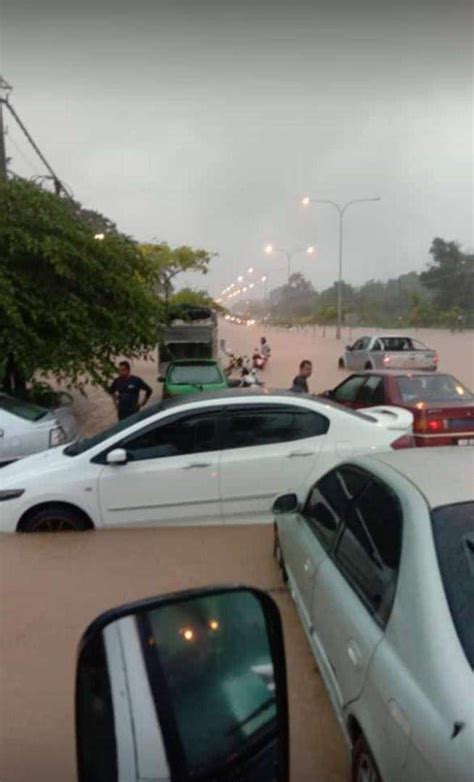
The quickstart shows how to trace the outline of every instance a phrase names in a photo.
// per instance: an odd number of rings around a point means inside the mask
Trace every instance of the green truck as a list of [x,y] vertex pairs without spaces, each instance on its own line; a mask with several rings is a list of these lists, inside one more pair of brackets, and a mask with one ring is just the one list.
[[223,371],[218,362],[217,313],[210,308],[181,305],[172,311],[168,324],[163,333],[158,347],[159,357],[160,382],[164,383],[163,396],[167,397],[204,390],[216,390],[227,387],[227,382]]

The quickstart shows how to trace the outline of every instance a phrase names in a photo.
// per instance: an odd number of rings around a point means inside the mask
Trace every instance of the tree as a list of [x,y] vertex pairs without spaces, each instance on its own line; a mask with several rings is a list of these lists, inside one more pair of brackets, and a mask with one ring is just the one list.
[[184,306],[200,308],[201,307],[211,308],[223,313],[225,309],[214,301],[207,291],[201,290],[197,290],[186,287],[172,294],[169,299],[168,304],[168,316],[174,317],[174,313],[179,312],[179,308]]
[[139,247],[145,258],[152,264],[155,273],[158,293],[163,294],[167,304],[173,290],[173,280],[180,274],[184,272],[200,272],[207,275],[209,268],[209,264],[215,255],[203,249],[194,249],[188,246],[182,246],[173,249],[165,242],[157,244],[143,244]]
[[57,380],[79,385],[87,374],[94,383],[102,383],[112,369],[112,358],[119,355],[140,356],[156,345],[162,312],[154,290],[155,268],[131,240],[114,231],[102,241],[95,240],[89,224],[67,201],[24,180],[14,179],[0,184],[0,358],[12,354],[29,382],[37,373],[52,374]]
[[420,274],[420,280],[433,295],[434,305],[443,310],[450,310],[454,308],[458,308],[467,315],[471,311],[474,292],[474,255],[469,255],[462,252],[458,243],[453,241],[447,242],[440,238],[434,238],[429,252],[432,257],[430,268]]

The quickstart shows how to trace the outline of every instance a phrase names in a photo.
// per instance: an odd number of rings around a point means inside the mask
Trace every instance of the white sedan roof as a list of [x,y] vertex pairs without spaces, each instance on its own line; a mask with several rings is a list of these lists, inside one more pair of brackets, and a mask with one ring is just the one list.
[[370,462],[379,462],[388,465],[396,470],[414,484],[423,494],[432,508],[445,505],[469,501],[474,501],[474,447],[446,446],[438,447],[404,449],[375,455],[357,460],[370,470]]

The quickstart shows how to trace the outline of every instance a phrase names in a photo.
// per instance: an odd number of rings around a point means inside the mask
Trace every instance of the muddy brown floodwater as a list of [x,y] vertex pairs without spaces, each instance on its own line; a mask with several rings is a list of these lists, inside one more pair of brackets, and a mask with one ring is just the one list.
[[[282,612],[287,656],[290,703],[292,782],[344,782],[349,776],[349,755],[288,592],[283,590],[272,556],[272,531],[270,526],[237,526],[98,531],[92,533],[33,536],[4,536],[0,538],[0,582],[2,609],[0,632],[0,782],[72,782],[76,779],[74,741],[74,681],[76,646],[82,632],[97,613],[122,602],[179,589],[219,583],[247,583],[271,590]],[[333,328],[324,335],[321,328],[302,331],[264,330],[274,353],[264,376],[268,387],[288,388],[302,358],[312,359],[316,370],[310,384],[314,392],[333,386],[345,375],[336,368],[340,347],[360,335],[361,331],[346,332],[341,344],[335,340]],[[474,387],[474,335],[420,330],[416,336],[440,352],[440,369],[453,373],[470,388]],[[75,405],[85,433],[96,431],[115,420],[110,399],[101,391],[94,391]],[[223,323],[219,334],[234,351],[251,353],[263,331],[261,327],[246,328]],[[141,361],[132,370],[145,378],[159,394],[156,363]]]

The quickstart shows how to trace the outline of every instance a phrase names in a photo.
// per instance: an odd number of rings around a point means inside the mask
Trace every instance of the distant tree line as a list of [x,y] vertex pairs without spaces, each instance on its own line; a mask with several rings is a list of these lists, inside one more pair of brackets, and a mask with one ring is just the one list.
[[[427,269],[421,273],[410,272],[384,282],[371,279],[361,286],[354,286],[342,282],[343,317],[346,325],[370,325],[387,327],[404,326],[436,326],[454,329],[474,327],[474,255],[464,253],[458,243],[435,237],[429,250],[431,258]],[[271,291],[268,300],[254,303],[251,307],[252,313],[258,316],[269,315],[273,323],[331,324],[337,321],[337,282],[319,293],[302,274],[297,272],[291,275],[288,283]]]

